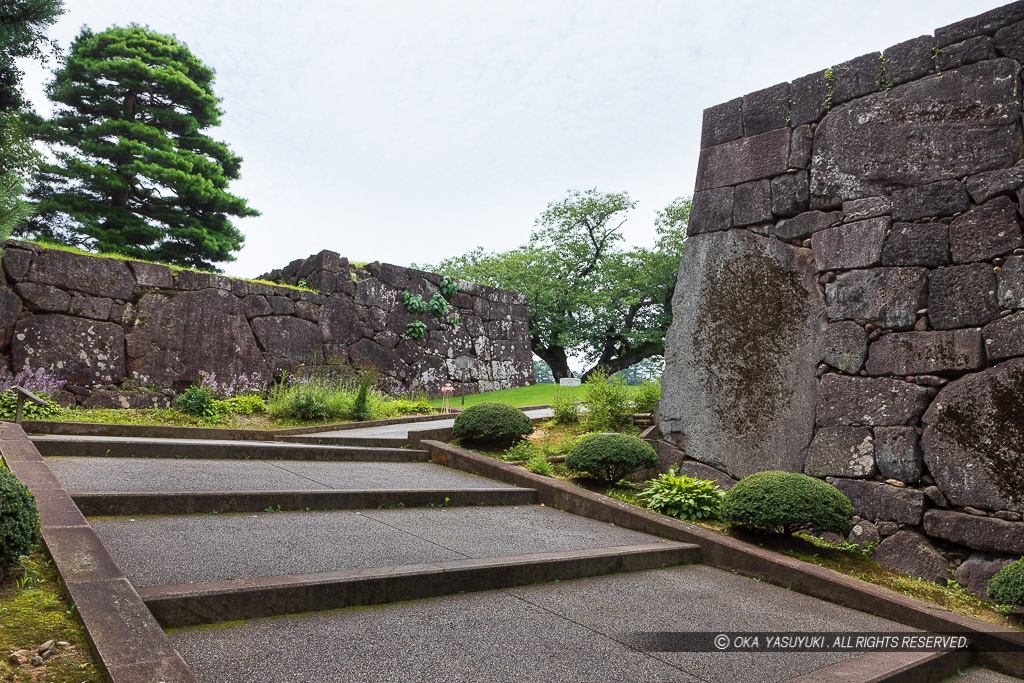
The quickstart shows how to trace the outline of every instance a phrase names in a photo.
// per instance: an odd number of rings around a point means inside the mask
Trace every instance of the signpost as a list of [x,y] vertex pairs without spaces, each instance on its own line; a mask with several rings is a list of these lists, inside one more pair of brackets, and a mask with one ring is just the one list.
[[17,399],[15,421],[17,423],[21,423],[23,418],[23,407],[26,399],[37,405],[45,405],[46,401],[19,385],[14,387]]
[[462,396],[461,402],[463,407],[465,406],[465,395],[466,373],[472,366],[475,360],[475,357],[467,354],[461,354],[455,358],[456,367],[461,370]]

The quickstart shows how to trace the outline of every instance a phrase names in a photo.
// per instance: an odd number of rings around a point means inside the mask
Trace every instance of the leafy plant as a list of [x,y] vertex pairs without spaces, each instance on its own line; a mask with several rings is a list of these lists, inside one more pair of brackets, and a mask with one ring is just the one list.
[[449,303],[441,293],[435,293],[427,305],[429,312],[438,317],[446,315],[449,309]]
[[583,436],[566,455],[565,466],[571,470],[584,473],[605,482],[613,484],[641,467],[655,467],[660,463],[657,454],[649,444],[642,440],[628,435],[616,433],[599,433]]
[[406,335],[412,339],[419,339],[425,336],[427,329],[426,325],[421,321],[417,320],[407,323],[406,328]]
[[550,462],[546,458],[542,452],[536,452],[527,463],[526,467],[530,472],[544,476],[551,477],[553,473],[553,469]]
[[570,424],[578,422],[580,417],[580,406],[574,395],[570,392],[564,391],[560,389],[556,389],[551,402],[554,422],[558,424]]
[[447,276],[444,276],[441,281],[439,287],[440,291],[444,298],[450,301],[458,291],[458,281]]
[[459,325],[460,321],[458,314],[453,314],[448,318],[448,322],[452,327],[456,327]]
[[[49,420],[59,418],[65,411],[60,405],[48,399],[43,399],[47,402],[43,405],[39,405],[26,401],[23,406],[23,418],[33,420]],[[7,420],[12,420],[16,419],[17,396],[13,390],[8,390],[0,393],[0,419]]]
[[823,481],[803,474],[780,471],[765,471],[746,476],[726,493],[722,506],[722,521],[756,532],[774,534],[789,534],[801,529],[811,529],[821,532],[834,532],[845,536],[850,530],[854,509],[848,498],[839,490]]
[[370,403],[370,393],[373,383],[376,378],[376,374],[369,370],[364,370],[361,375],[359,386],[351,408],[349,412],[353,419],[359,421],[365,421],[373,418],[374,412]]
[[215,401],[215,407],[219,413],[229,414],[248,415],[265,412],[267,408],[266,404],[262,398],[251,394]]
[[722,501],[725,494],[714,481],[693,478],[678,474],[674,468],[651,481],[645,489],[637,494],[637,498],[643,500],[649,508],[663,514],[681,519],[717,519],[720,515]]
[[180,410],[186,414],[197,418],[208,419],[215,417],[218,413],[218,408],[214,393],[207,385],[197,384],[189,387],[177,397],[176,401]]
[[418,294],[414,295],[407,291],[403,292],[403,301],[407,311],[414,314],[423,314],[427,309],[428,304],[423,300],[422,296]]
[[635,390],[632,399],[634,412],[639,413],[653,413],[661,395],[661,385],[660,380],[650,380],[642,383]]
[[614,430],[627,423],[632,407],[629,388],[620,379],[610,378],[604,370],[596,370],[585,383],[587,411],[583,418],[584,424],[588,431],[602,432]]
[[993,600],[1003,605],[1024,606],[1024,556],[998,571],[990,580],[988,584],[988,596]]
[[509,444],[533,432],[533,423],[522,411],[506,404],[489,402],[475,405],[468,408],[456,417],[453,426],[453,437],[462,439],[500,444]]
[[530,441],[524,439],[513,444],[499,459],[508,462],[517,462],[528,461],[532,459],[539,453]]
[[4,466],[0,464],[0,572],[17,562],[20,557],[28,555],[38,545],[41,531],[36,501],[30,491]]

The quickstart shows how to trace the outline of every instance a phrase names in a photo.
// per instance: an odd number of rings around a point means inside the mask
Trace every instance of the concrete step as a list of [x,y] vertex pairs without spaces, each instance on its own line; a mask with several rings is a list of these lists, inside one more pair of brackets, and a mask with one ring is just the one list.
[[370,447],[251,441],[176,439],[149,439],[129,437],[102,437],[51,435],[32,435],[31,440],[43,456],[75,456],[133,458],[269,459],[290,460],[402,462],[429,461],[429,455],[426,451],[399,447]]
[[693,544],[673,543],[656,543],[643,545],[596,548],[573,551],[409,565],[196,584],[154,586],[140,589],[140,595],[161,625],[171,628],[378,604],[565,580],[693,563],[699,560],[699,548]]
[[87,516],[169,515],[274,511],[312,511],[358,509],[517,505],[529,505],[537,502],[537,490],[502,486],[490,488],[444,489],[399,489],[259,491],[208,491],[138,492],[68,491],[81,513]]
[[324,436],[320,435],[314,436],[298,435],[296,436],[283,436],[277,439],[281,442],[300,444],[329,445],[352,447],[377,448],[402,448],[410,444],[410,439],[406,436],[396,437],[350,436]]

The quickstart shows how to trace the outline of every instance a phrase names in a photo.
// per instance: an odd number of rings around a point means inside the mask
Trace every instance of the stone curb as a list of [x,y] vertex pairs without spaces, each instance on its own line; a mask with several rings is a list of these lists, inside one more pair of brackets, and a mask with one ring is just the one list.
[[536,503],[537,495],[534,489],[502,487],[488,488],[440,489],[249,491],[149,492],[69,492],[70,496],[84,516],[153,515],[173,515],[215,513],[258,512],[272,508],[283,511],[361,509],[403,507],[528,505]]
[[972,654],[962,650],[937,653],[907,652],[873,652],[854,657],[792,679],[789,683],[847,683],[854,680],[863,683],[932,683],[955,675],[958,670],[968,667]]
[[280,429],[273,430],[275,437],[331,431],[340,431],[379,426],[385,426],[399,424],[410,424],[448,419],[452,417],[452,413],[437,413],[432,415],[391,418],[358,422],[349,422]]
[[[791,558],[715,532],[646,510],[555,480],[531,473],[521,468],[436,441],[422,443],[430,452],[434,462],[506,483],[537,489],[540,502],[554,508],[676,541],[694,543],[701,547],[701,563],[761,579],[789,589],[925,631],[944,633],[964,633],[969,637],[1011,649],[1024,647],[1024,633],[955,613],[836,572]],[[1024,671],[1024,656],[1018,652],[978,652],[974,654],[983,665],[1011,675]]]
[[99,437],[84,438],[51,436],[36,436],[31,439],[37,450],[44,456],[140,458],[237,459],[268,459],[324,461],[411,462],[429,462],[427,451],[404,448],[338,446],[326,444],[263,442],[216,443],[197,441],[176,441],[163,439],[106,439]]
[[440,427],[436,428],[410,429],[407,437],[379,436],[350,437],[346,436],[318,436],[306,435],[283,436],[278,440],[285,443],[296,443],[373,448],[400,448],[407,445],[418,447],[421,442],[427,440],[448,440],[452,438],[452,427]]
[[140,593],[154,616],[164,628],[171,628],[378,604],[572,579],[680,565],[699,561],[699,550],[694,544],[664,543],[611,547],[574,551],[431,563],[207,583],[142,587]]
[[137,683],[156,681],[188,683],[196,679],[117,564],[56,479],[19,425],[3,421],[0,425],[0,452],[9,469],[34,493],[39,510],[43,541],[60,575],[62,583],[84,625],[88,644],[100,667],[114,683]]
[[230,429],[160,425],[150,425],[48,421],[25,420],[22,425],[26,432],[34,435],[94,436],[117,437],[205,439],[264,441],[274,441],[276,430],[238,429]]

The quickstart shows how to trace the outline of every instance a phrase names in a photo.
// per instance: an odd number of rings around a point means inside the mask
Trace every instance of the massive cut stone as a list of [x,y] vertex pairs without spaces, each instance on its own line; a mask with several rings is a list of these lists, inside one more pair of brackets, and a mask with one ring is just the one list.
[[973,507],[990,510],[1009,510],[1024,511],[1024,358],[1011,360],[984,371],[968,375],[949,384],[941,390],[924,416],[923,455],[937,486],[952,505]]
[[803,452],[813,436],[816,395],[815,366],[822,356],[824,324],[822,304],[810,251],[739,230],[698,236],[689,239],[673,301],[674,320],[667,337],[666,365],[660,409],[662,434],[685,450],[688,456],[740,476],[767,469],[802,470]]
[[983,332],[986,354],[991,362],[1018,356],[1024,356],[1024,311],[1018,313],[1004,317],[990,323],[983,328]]
[[982,350],[981,331],[976,328],[947,331],[893,333],[884,336],[871,344],[866,367],[870,375],[905,375],[956,372],[979,369],[984,363],[985,356]]
[[695,191],[700,191],[716,188],[741,184],[749,181],[775,177],[786,172],[788,164],[788,156],[790,141],[790,128],[783,127],[778,129],[750,137],[746,137],[703,149],[700,151]]
[[981,204],[1000,194],[1016,191],[1024,184],[1024,163],[1018,162],[1015,167],[986,172],[969,177],[966,182],[966,187],[972,198],[976,203]]
[[839,212],[806,211],[791,219],[780,221],[768,232],[785,240],[804,238],[840,222],[843,215]]
[[835,476],[861,478],[873,476],[875,472],[874,440],[870,430],[865,427],[828,427],[819,429],[807,451],[804,473],[817,477]]
[[924,470],[918,435],[915,427],[906,426],[898,427],[878,427],[874,428],[875,446],[875,461],[881,475],[887,479],[893,479],[911,484],[918,484]]
[[358,312],[352,298],[342,293],[336,293],[329,297],[321,312],[320,319],[320,325],[323,335],[324,341],[330,343],[351,344],[363,337]]
[[883,540],[871,555],[872,559],[885,568],[918,578],[938,583],[944,586],[950,576],[948,572],[948,563],[922,535],[913,531],[903,530]]
[[222,380],[242,374],[252,375],[256,373],[269,378],[268,369],[243,312],[240,299],[227,291],[219,289],[205,289],[190,292],[157,291],[144,293],[139,301],[133,325],[127,336],[129,376],[137,384],[180,388],[196,381],[200,371],[216,373]]
[[1001,196],[971,210],[953,220],[949,227],[951,255],[954,263],[965,263],[988,260],[994,257],[1009,253],[1021,245],[1022,235],[1015,203],[1009,197]]
[[15,323],[23,308],[21,299],[13,292],[3,287],[0,291],[0,350],[6,349],[10,343],[13,333]]
[[125,373],[125,335],[120,325],[90,321],[58,314],[32,316],[16,323],[12,347],[14,372],[26,367],[37,369],[44,368],[57,378],[76,385],[114,384],[123,381]]
[[812,246],[818,270],[823,271],[841,269],[863,268],[879,264],[886,233],[891,223],[889,217],[878,217],[840,225],[814,233],[812,237]]
[[70,296],[62,290],[52,286],[33,282],[24,282],[16,285],[15,289],[29,310],[36,312],[53,313],[66,313],[70,305]]
[[1008,258],[998,274],[998,306],[1011,309],[1024,308],[1024,256],[1014,256]]
[[1012,522],[990,517],[983,517],[946,510],[931,509],[924,516],[924,530],[930,536],[978,550],[1019,555],[1024,555],[1024,522]]
[[691,209],[690,218],[686,228],[688,236],[727,229],[733,226],[734,199],[735,187],[724,187],[694,193]]
[[735,188],[733,204],[733,226],[743,226],[772,221],[771,184],[769,180],[761,180],[745,184]]
[[811,173],[812,206],[834,206],[843,200],[889,193],[899,189],[1011,166],[1020,158],[1022,139],[1020,116],[1019,65],[1010,59],[997,59],[967,66],[870,95],[830,111],[816,130]]
[[987,598],[988,583],[995,574],[1013,561],[1012,558],[997,556],[979,552],[975,552],[955,570],[954,575],[957,581],[971,593],[983,598]]
[[828,325],[825,335],[824,361],[837,369],[849,374],[854,374],[861,370],[867,354],[867,338],[868,334],[862,326],[853,321],[839,321]]
[[400,380],[406,380],[408,373],[408,367],[398,354],[368,339],[362,339],[349,348],[349,356],[353,365],[364,368],[371,368]]
[[254,319],[251,324],[260,346],[274,357],[300,363],[310,363],[323,357],[323,342],[321,330],[315,323],[294,316],[268,316]]
[[893,225],[892,232],[887,239],[882,254],[882,264],[886,266],[918,266],[935,267],[950,264],[949,247],[949,227],[942,223],[897,223]]
[[913,221],[928,217],[951,216],[967,210],[970,204],[967,192],[963,184],[956,180],[947,180],[897,191],[892,194],[892,218],[896,221]]
[[921,268],[883,268],[842,272],[826,286],[826,308],[830,319],[863,319],[886,328],[911,328],[916,321],[916,312],[925,306],[928,270]]
[[821,381],[817,414],[818,425],[823,427],[860,425],[871,426],[895,426],[915,424],[928,405],[928,392],[926,387],[895,379],[881,378],[850,377],[836,374],[826,374]]
[[921,491],[909,488],[902,488],[876,482],[857,479],[846,479],[838,478],[830,481],[834,486],[849,498],[857,514],[870,521],[883,520],[906,524],[917,525],[921,523],[925,505],[925,496]]
[[48,249],[42,251],[34,257],[28,276],[28,280],[67,289],[72,289],[97,296],[126,300],[131,296],[135,288],[135,280],[126,263],[118,259],[93,257],[58,250]]
[[997,296],[998,284],[991,265],[984,263],[974,263],[968,265],[944,267],[930,272],[928,282],[928,315],[931,325],[937,329],[948,329],[981,326],[998,317],[999,311]]

